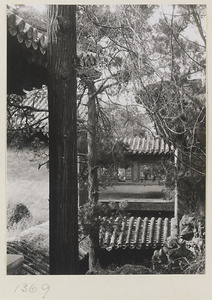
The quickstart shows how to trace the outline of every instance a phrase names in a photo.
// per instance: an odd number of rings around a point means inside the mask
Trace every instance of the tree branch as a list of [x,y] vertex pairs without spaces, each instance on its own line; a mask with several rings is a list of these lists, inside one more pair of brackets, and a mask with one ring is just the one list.
[[206,47],[206,39],[204,35],[202,27],[200,21],[198,20],[198,16],[194,8],[194,5],[190,5],[191,11],[192,9],[192,14],[196,23],[198,30],[203,41]]
[[48,109],[39,109],[32,106],[24,105],[19,105],[12,103],[14,104],[9,104],[10,107],[15,107],[19,109],[26,109],[37,112],[48,112]]

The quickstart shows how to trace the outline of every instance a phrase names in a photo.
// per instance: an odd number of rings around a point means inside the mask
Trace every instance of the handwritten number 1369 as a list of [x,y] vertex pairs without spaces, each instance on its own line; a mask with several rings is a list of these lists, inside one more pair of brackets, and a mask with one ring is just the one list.
[[[15,289],[15,292],[20,291],[25,292],[36,293],[38,290],[38,288],[33,284],[29,286],[28,284],[24,283],[23,284],[19,284]],[[45,293],[42,298],[44,299],[48,292],[50,288],[51,287],[47,284],[43,284],[41,287],[41,290],[45,291]]]

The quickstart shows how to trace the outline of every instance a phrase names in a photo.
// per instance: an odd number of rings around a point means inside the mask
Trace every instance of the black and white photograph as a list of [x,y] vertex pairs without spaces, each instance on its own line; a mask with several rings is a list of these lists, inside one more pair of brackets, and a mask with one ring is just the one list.
[[7,5],[7,274],[22,275],[74,275],[161,274],[205,274],[206,132],[206,5]]
[[[175,278],[175,274],[182,279],[187,275],[204,277],[207,273],[206,262],[208,224],[206,215],[207,179],[208,109],[207,98],[209,85],[206,49],[208,45],[208,10],[206,4],[51,4],[6,4],[5,5],[6,65],[5,133],[6,197],[6,248],[6,278],[19,278],[14,290],[17,296],[23,295],[29,299],[54,299],[49,281],[44,279],[39,286],[28,282],[26,278],[37,278],[29,275],[87,275],[78,278],[104,278],[110,280],[117,278],[138,278],[117,275],[140,275],[144,278]],[[91,275],[116,275],[112,276],[95,276]]]

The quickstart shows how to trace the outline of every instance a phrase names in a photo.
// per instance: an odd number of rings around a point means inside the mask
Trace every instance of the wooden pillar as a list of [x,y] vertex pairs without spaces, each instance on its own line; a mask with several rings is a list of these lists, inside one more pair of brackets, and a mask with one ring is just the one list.
[[135,182],[139,182],[140,180],[140,163],[138,161],[134,161],[132,165],[132,181]]

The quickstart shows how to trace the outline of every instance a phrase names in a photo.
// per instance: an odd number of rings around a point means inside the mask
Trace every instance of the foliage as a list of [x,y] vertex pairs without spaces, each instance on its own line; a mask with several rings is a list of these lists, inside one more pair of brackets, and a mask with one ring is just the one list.
[[[204,205],[205,197],[205,136],[206,130],[205,89],[205,46],[203,37],[203,46],[184,37],[188,25],[194,17],[193,10],[197,13],[201,22],[197,24],[192,22],[193,26],[197,26],[200,31],[203,32],[204,8],[199,6],[190,7],[172,6],[172,16],[164,13],[159,21],[159,25],[152,26],[153,42],[149,47],[153,50],[152,54],[157,60],[157,68],[152,66],[150,60],[151,54],[146,57],[146,70],[151,70],[152,74],[147,85],[141,80],[140,84],[141,88],[137,96],[137,101],[142,104],[146,108],[156,127],[157,133],[173,143],[179,149],[177,177],[179,190],[179,196],[186,210],[191,211]],[[169,178],[177,179],[174,170],[169,173]],[[190,79],[195,73],[200,79]],[[155,78],[156,73],[160,80]],[[179,14],[175,14],[178,10]]]
[[[27,145],[33,144],[34,138],[40,139],[41,142],[46,145],[48,142],[48,138],[45,131],[42,131],[41,124],[42,120],[37,120],[35,113],[37,110],[32,106],[25,105],[26,96],[20,96],[15,94],[11,94],[7,96],[7,144],[18,149],[22,148]],[[34,101],[36,98],[35,96],[32,100]]]
[[79,230],[82,235],[90,235],[93,231],[97,230],[99,233],[100,225],[102,228],[102,230],[106,230],[113,231],[115,219],[117,216],[121,216],[126,215],[125,209],[127,204],[125,202],[120,204],[118,209],[114,210],[114,203],[110,202],[108,206],[99,202],[95,203],[94,201],[88,201],[86,204],[79,208],[79,225],[80,229]]
[[205,270],[205,227],[204,218],[197,213],[193,212],[192,214],[184,214],[180,221],[179,228],[179,236],[170,236],[165,240],[161,249],[155,250],[152,259],[153,268],[156,272],[178,274],[178,273],[189,274],[203,274]]
[[[176,258],[172,260],[167,260],[165,261],[160,259],[156,262],[154,261],[153,265],[153,269],[155,274],[204,274],[205,272],[205,251],[200,252],[196,250],[193,252],[190,251],[191,248],[184,248],[189,252],[186,256],[183,254]],[[194,247],[194,244],[191,246]]]
[[178,181],[179,196],[181,209],[181,213],[191,213],[192,211],[196,211],[196,212],[201,214],[205,214],[205,198],[206,194],[205,187],[206,189],[205,182],[205,177],[194,173],[194,172],[189,173],[188,171],[183,177],[182,175]]
[[19,222],[24,218],[28,219],[32,216],[31,215],[27,207],[21,203],[16,204],[15,206],[10,213],[11,214],[8,221],[9,225],[8,223],[9,226]]
[[24,97],[13,94],[12,95],[8,95],[7,100],[7,140],[8,144],[15,145],[18,149],[23,143],[23,141],[27,139],[32,134],[31,129],[30,127],[26,126],[26,124],[32,120],[33,116],[29,110],[20,108],[20,107],[23,102],[23,98]]
[[107,106],[105,105],[102,109],[107,116],[111,125],[110,125],[113,131],[114,138],[120,139],[120,137],[134,137],[132,136],[146,137],[151,136],[155,134],[154,129],[147,114],[137,105],[127,105],[129,104],[123,105],[119,104],[119,99],[117,99],[117,103],[109,102]]
[[192,261],[187,263],[187,265],[185,265],[183,272],[183,274],[205,274],[205,252],[204,252],[199,255]]
[[[79,8],[79,23],[83,49],[88,49],[96,54],[101,62],[100,66],[104,73],[110,75],[110,82],[118,82],[106,92],[108,97],[121,95],[125,89],[133,93],[137,102],[146,111],[154,125],[157,134],[178,148],[178,170],[167,168],[167,185],[174,185],[174,179],[178,181],[180,198],[182,203],[187,204],[185,210],[192,210],[204,205],[205,199],[205,167],[206,155],[205,140],[206,123],[205,92],[206,88],[205,73],[206,44],[205,33],[205,17],[206,10],[204,5],[180,5],[164,6],[142,5],[122,5],[118,6],[88,6]],[[191,30],[197,33],[194,40],[189,34]],[[84,30],[82,16],[86,19],[87,25]],[[192,188],[194,192],[188,193],[188,189]]]
[[21,231],[26,228],[31,226],[32,222],[32,216],[30,212],[27,207],[23,204],[22,203],[18,203],[12,207],[8,206],[7,213],[7,229],[12,230],[16,230]]

